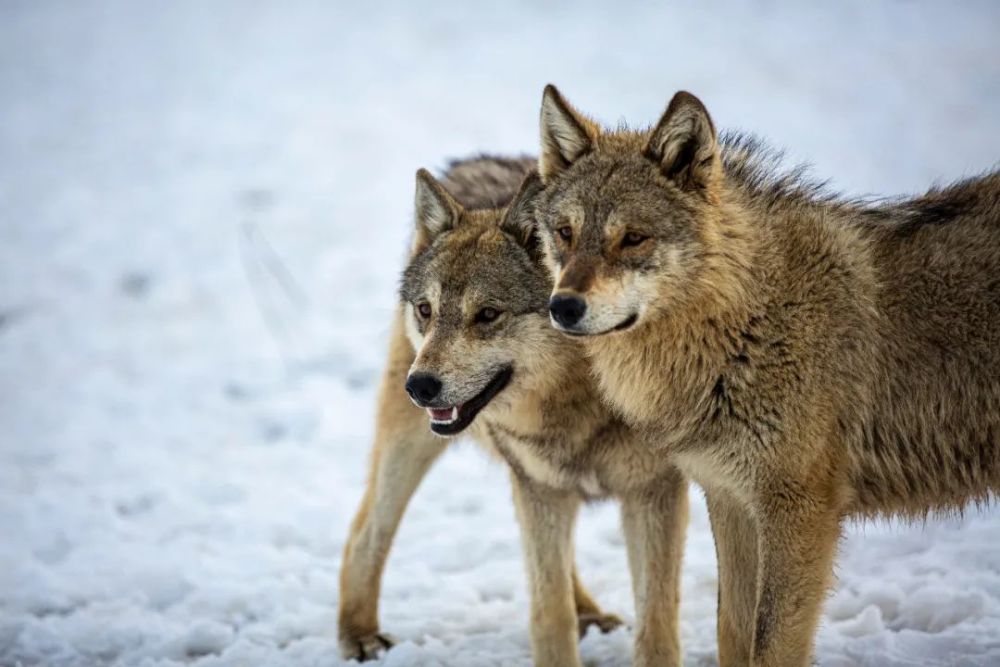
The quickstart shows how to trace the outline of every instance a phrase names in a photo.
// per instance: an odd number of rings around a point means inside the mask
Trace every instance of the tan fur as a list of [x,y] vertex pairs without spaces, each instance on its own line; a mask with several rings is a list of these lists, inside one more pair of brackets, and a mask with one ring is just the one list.
[[[338,622],[341,651],[345,658],[371,659],[392,645],[391,637],[380,631],[378,620],[378,603],[381,578],[386,559],[403,513],[417,486],[449,442],[429,432],[425,413],[413,405],[401,389],[414,358],[413,349],[403,330],[402,313],[397,313],[390,336],[388,357],[379,392],[376,431],[371,454],[368,485],[352,524],[344,551],[340,573],[339,618]],[[622,623],[617,617],[603,612],[579,581],[574,567],[572,571],[573,598],[579,622],[578,632],[581,637],[592,624],[607,633]]]
[[[523,191],[507,210],[466,208],[423,173],[417,196],[417,239],[403,282],[403,302],[396,316],[382,388],[369,484],[346,545],[341,573],[340,642],[345,657],[368,658],[390,645],[377,623],[378,587],[385,559],[404,507],[423,475],[448,441],[432,434],[424,411],[414,406],[402,388],[409,372],[433,373],[445,382],[441,394],[460,404],[482,389],[501,362],[513,365],[511,381],[475,418],[467,430],[475,441],[509,465],[530,587],[532,648],[536,665],[579,665],[578,638],[590,623],[607,632],[621,622],[602,612],[580,584],[573,565],[572,532],[579,505],[590,498],[621,497],[637,602],[636,665],[681,664],[678,621],[679,575],[687,513],[686,483],[671,464],[603,406],[580,346],[550,329],[545,305],[552,286],[534,249],[533,222],[521,219],[530,193]],[[457,192],[475,192],[475,161],[454,169],[444,181]],[[506,312],[492,325],[475,324],[472,316],[487,303]],[[423,301],[433,306],[434,316],[422,321],[414,307]],[[503,197],[478,194],[472,201],[494,202]],[[524,174],[512,185],[505,180],[508,202]],[[497,189],[497,182],[485,178],[482,188]],[[439,217],[447,209],[455,213],[454,221]]]
[[[721,665],[807,665],[842,523],[848,517],[887,515],[918,517],[985,501],[1000,488],[1000,175],[995,173],[912,199],[876,204],[838,200],[793,174],[774,172],[774,156],[753,139],[735,135],[718,142],[708,113],[695,97],[680,92],[655,128],[648,131],[602,131],[573,110],[551,86],[543,99],[542,173],[547,187],[537,202],[557,294],[580,297],[587,303],[587,316],[566,331],[582,335],[603,393],[630,423],[656,437],[678,467],[704,487],[720,558],[719,648]],[[595,287],[579,290],[579,279],[562,281],[580,263],[589,265]],[[599,336],[627,313],[636,317],[628,329]],[[647,238],[626,249],[619,241],[631,229]],[[575,160],[555,154],[568,132]],[[574,230],[569,241],[558,234],[564,225]]]

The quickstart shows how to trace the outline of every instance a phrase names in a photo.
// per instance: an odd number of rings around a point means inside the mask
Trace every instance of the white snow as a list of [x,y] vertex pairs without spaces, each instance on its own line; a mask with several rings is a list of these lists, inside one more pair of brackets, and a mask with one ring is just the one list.
[[[1000,154],[1000,5],[994,2],[694,3],[627,6],[621,3],[469,3],[15,2],[0,9],[0,666],[338,665],[335,623],[340,550],[363,487],[377,382],[397,278],[409,234],[414,170],[477,151],[533,152],[541,89],[548,80],[605,122],[652,122],[678,87],[699,93],[722,127],[738,125],[763,133],[849,193],[899,193],[989,169]],[[381,622],[401,643],[383,658],[384,665],[529,665],[527,599],[505,472],[469,445],[456,445],[431,472],[404,519],[384,581]],[[817,647],[820,665],[1000,665],[1000,511],[970,509],[963,519],[857,525],[845,538]],[[688,664],[714,665],[715,561],[704,503],[693,503],[685,569],[682,630]],[[585,582],[606,608],[631,619],[630,587],[613,504],[586,509],[578,530],[578,557]],[[628,665],[632,637],[623,630],[585,638],[582,653],[589,664]]]

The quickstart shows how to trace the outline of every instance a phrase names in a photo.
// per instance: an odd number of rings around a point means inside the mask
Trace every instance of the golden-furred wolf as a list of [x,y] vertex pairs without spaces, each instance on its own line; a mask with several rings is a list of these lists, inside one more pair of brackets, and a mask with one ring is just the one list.
[[551,329],[547,306],[552,283],[543,263],[531,211],[540,182],[535,172],[523,179],[534,162],[482,158],[453,165],[441,185],[423,170],[417,174],[416,227],[412,250],[406,267],[381,390],[368,486],[345,546],[340,582],[339,637],[344,656],[365,659],[390,645],[378,627],[377,604],[382,568],[404,508],[422,477],[453,436],[467,431],[479,444],[509,464],[530,589],[532,651],[537,665],[579,666],[578,636],[589,623],[608,631],[621,622],[602,612],[578,582],[573,562],[572,529],[581,501],[613,495],[619,497],[636,598],[636,664],[680,664],[678,620],[679,572],[687,515],[687,485],[663,454],[648,447],[602,404],[580,345]]
[[1000,174],[995,172],[907,199],[851,202],[828,194],[795,171],[782,173],[776,155],[751,137],[731,133],[719,139],[704,105],[690,93],[678,92],[657,124],[646,131],[605,130],[572,108],[551,85],[542,96],[540,172],[545,185],[536,210],[556,284],[550,304],[553,325],[584,343],[603,394],[631,425],[647,428],[682,471],[705,488],[718,553],[720,588],[718,626],[721,665],[807,665],[844,518],[889,516],[920,517],[988,500],[1000,487]]

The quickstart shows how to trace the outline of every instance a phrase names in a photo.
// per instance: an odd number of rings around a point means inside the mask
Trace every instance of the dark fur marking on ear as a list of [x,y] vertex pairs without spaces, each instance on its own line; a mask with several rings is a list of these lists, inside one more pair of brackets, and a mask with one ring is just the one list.
[[669,178],[683,181],[687,186],[688,176],[685,172],[693,161],[698,148],[698,144],[696,138],[692,137],[685,142],[672,163],[663,173]]
[[538,196],[545,188],[537,171],[532,171],[524,179],[517,193],[514,197],[500,224],[500,229],[511,236],[528,254],[535,263],[542,261],[543,252],[538,234],[538,225],[536,220],[535,209]]
[[592,151],[594,146],[594,139],[586,121],[578,114],[553,85],[549,84],[544,90],[540,117],[541,141],[541,152],[539,158],[539,170],[544,180],[550,181],[558,174],[568,169],[578,160]]
[[705,192],[710,188],[714,179],[713,163],[719,158],[719,146],[714,124],[703,103],[695,96],[685,91],[679,91],[674,95],[660,119],[651,132],[642,155],[657,164],[662,175],[673,182],[683,190]]

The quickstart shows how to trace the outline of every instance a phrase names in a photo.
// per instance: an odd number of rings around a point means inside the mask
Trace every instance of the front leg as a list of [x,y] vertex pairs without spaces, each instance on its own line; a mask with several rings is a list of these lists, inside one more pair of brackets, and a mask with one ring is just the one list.
[[[391,640],[379,630],[378,607],[381,580],[386,560],[401,518],[412,495],[445,444],[442,439],[415,431],[408,434],[404,431],[377,440],[373,452],[369,483],[350,529],[350,533],[344,550],[340,575],[340,590],[338,620],[338,635],[342,655],[347,659],[365,660],[375,658],[379,652],[391,647]],[[428,431],[426,423],[421,423],[422,431]]]
[[346,659],[370,660],[391,645],[390,640],[378,629],[378,604],[382,572],[397,528],[410,498],[430,467],[446,446],[447,442],[431,433],[425,413],[410,402],[404,390],[405,379],[414,353],[403,333],[398,315],[390,343],[388,364],[383,375],[378,404],[376,431],[367,488],[350,528],[341,565],[338,622],[338,635],[341,652]]
[[757,593],[751,665],[762,667],[796,667],[810,664],[814,639],[825,595],[831,583],[833,562],[840,533],[840,517],[832,503],[795,490],[784,489],[766,499],[758,509],[759,535]]
[[687,481],[676,471],[657,483],[656,488],[624,497],[622,504],[622,520],[633,583],[637,623],[634,665],[639,666],[681,665],[682,658],[679,630],[680,574],[688,515]]
[[718,560],[718,597],[717,620],[718,648],[720,667],[745,667],[749,665],[757,599],[757,554],[758,550],[757,525],[750,512],[724,490],[706,489],[705,493]]
[[580,502],[575,494],[543,487],[512,472],[513,495],[516,512],[520,523],[531,605],[531,639],[534,664],[540,667],[571,667],[581,664],[578,647],[578,625],[574,595],[574,575],[572,537],[575,518]]

